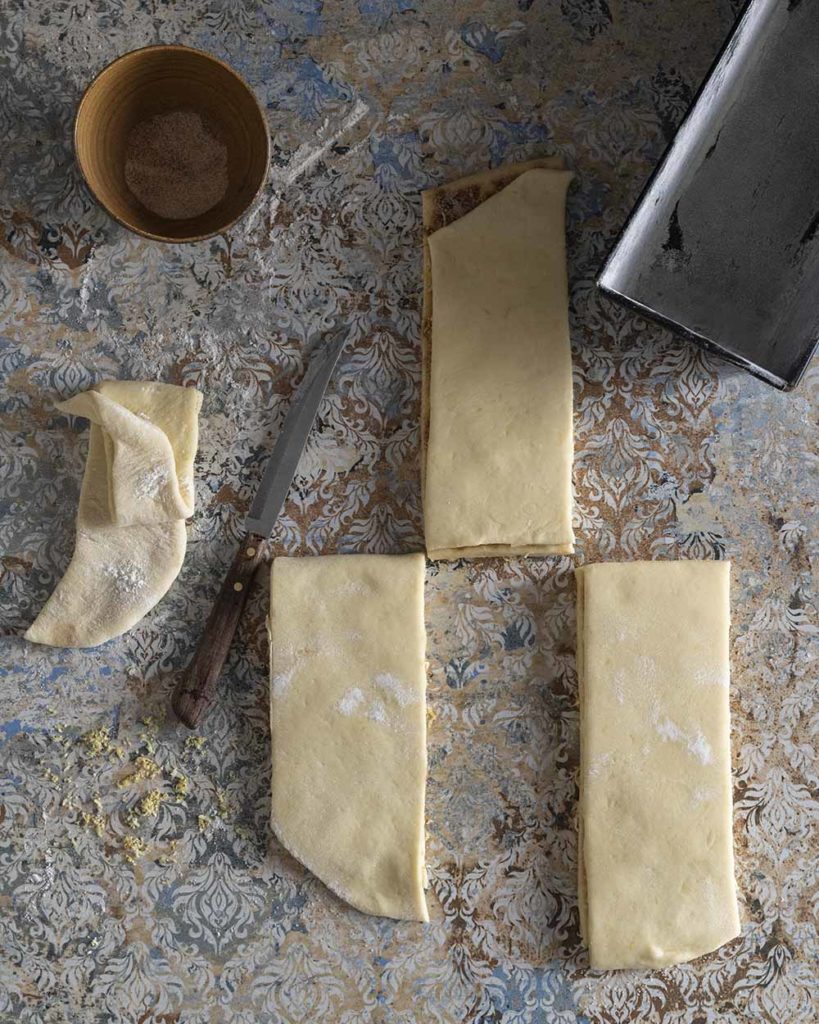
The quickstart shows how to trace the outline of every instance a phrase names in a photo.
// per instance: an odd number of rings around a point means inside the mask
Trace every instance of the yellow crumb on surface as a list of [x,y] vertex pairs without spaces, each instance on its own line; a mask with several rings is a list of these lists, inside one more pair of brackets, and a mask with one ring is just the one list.
[[123,851],[126,860],[130,863],[135,863],[140,857],[144,855],[147,849],[146,845],[142,839],[136,836],[129,835],[124,837],[122,841]]
[[200,750],[204,744],[205,740],[205,737],[200,735],[192,735],[187,738],[185,742],[185,748],[193,750]]
[[161,791],[157,789],[150,791],[140,798],[136,806],[136,813],[141,817],[154,817],[158,812],[160,805],[165,799],[165,794]]
[[98,836],[102,836],[106,823],[104,816],[100,813],[92,814],[86,811],[81,811],[79,818],[80,822],[83,827],[92,827]]
[[226,814],[228,810],[227,798],[225,792],[221,788],[217,788],[215,793],[217,809],[220,815]]
[[140,755],[135,760],[133,764],[133,771],[129,774],[120,779],[117,783],[118,788],[123,788],[126,786],[134,783],[156,778],[160,774],[161,770],[154,760],[148,756]]
[[210,824],[210,818],[205,815],[198,815],[197,820],[198,827],[200,832],[205,832]]
[[173,786],[174,793],[178,796],[182,797],[186,796],[188,792],[189,782],[188,778],[184,776],[178,776],[174,779]]
[[109,732],[101,727],[87,732],[80,737],[80,741],[85,748],[89,756],[95,757],[103,755],[112,754],[120,758],[125,755],[121,748],[112,742]]

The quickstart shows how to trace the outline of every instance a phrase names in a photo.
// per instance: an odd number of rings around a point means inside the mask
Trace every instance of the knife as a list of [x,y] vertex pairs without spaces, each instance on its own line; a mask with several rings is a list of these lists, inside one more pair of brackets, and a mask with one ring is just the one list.
[[347,330],[334,334],[311,359],[307,370],[292,399],[281,431],[276,441],[245,522],[245,534],[225,578],[204,630],[202,638],[187,672],[177,685],[172,700],[172,707],[180,721],[189,728],[196,729],[214,696],[217,683],[249,594],[256,570],[264,557],[265,542],[271,533],[286,499],[320,404],[347,338]]

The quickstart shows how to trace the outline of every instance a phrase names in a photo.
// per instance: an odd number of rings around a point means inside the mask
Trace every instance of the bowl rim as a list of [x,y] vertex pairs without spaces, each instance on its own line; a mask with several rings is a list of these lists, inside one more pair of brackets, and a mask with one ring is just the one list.
[[[95,202],[115,221],[133,233],[148,239],[169,244],[184,244],[206,240],[226,232],[245,216],[258,199],[267,181],[271,156],[271,142],[269,126],[265,112],[254,91],[242,75],[226,62],[207,51],[182,44],[150,44],[123,53],[107,63],[97,72],[84,88],[79,100],[73,122],[72,141],[75,160],[85,185]],[[77,139],[79,126],[87,98],[99,79],[115,65],[126,59],[148,51],[181,52],[192,53],[224,69],[240,83],[252,99],[265,130],[265,170],[253,195],[243,209],[231,220],[213,231],[178,238],[151,232],[135,226],[113,212],[92,187],[80,156]]]

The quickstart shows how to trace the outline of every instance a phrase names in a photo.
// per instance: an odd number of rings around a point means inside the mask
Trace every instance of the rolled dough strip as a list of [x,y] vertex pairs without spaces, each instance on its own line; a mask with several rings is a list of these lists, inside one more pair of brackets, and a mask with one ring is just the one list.
[[130,629],[165,595],[181,568],[186,546],[185,518],[194,512],[193,463],[197,446],[198,414],[203,396],[194,389],[158,383],[104,382],[93,389],[57,406],[64,412],[91,420],[89,450],[80,498],[74,554],[63,577],[25,636],[31,641],[54,646],[82,648],[96,646]]
[[572,404],[571,363],[568,335],[564,231],[565,191],[572,176],[549,159],[477,175],[424,194],[425,239],[422,416],[422,469],[427,547],[430,557],[480,557],[494,555],[570,553],[573,549],[571,518]]
[[739,934],[732,847],[732,800],[729,712],[729,564],[712,560],[589,565],[578,569],[578,673],[580,681],[581,749],[578,857],[581,931],[589,947],[592,968],[663,967],[687,961],[714,950]]
[[366,913],[401,919],[428,920],[424,891],[424,801],[426,772],[425,645],[423,593],[424,556],[343,555],[273,560],[270,615],[271,667],[272,826],[281,843],[317,877],[352,906]]

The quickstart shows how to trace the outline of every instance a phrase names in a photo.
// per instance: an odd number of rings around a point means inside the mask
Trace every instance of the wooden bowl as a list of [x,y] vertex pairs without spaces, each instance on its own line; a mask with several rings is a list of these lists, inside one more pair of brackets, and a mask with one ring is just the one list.
[[[80,169],[92,194],[110,215],[132,231],[155,240],[178,243],[201,240],[229,228],[248,210],[265,182],[270,155],[270,141],[266,117],[250,87],[227,64],[204,52],[178,45],[156,45],[129,52],[106,66],[88,86],[79,104],[74,127],[74,145]],[[227,186],[221,199],[204,212],[180,220],[158,215],[138,200],[126,183],[126,155],[131,131],[141,122],[177,111],[197,114],[227,152]]]

